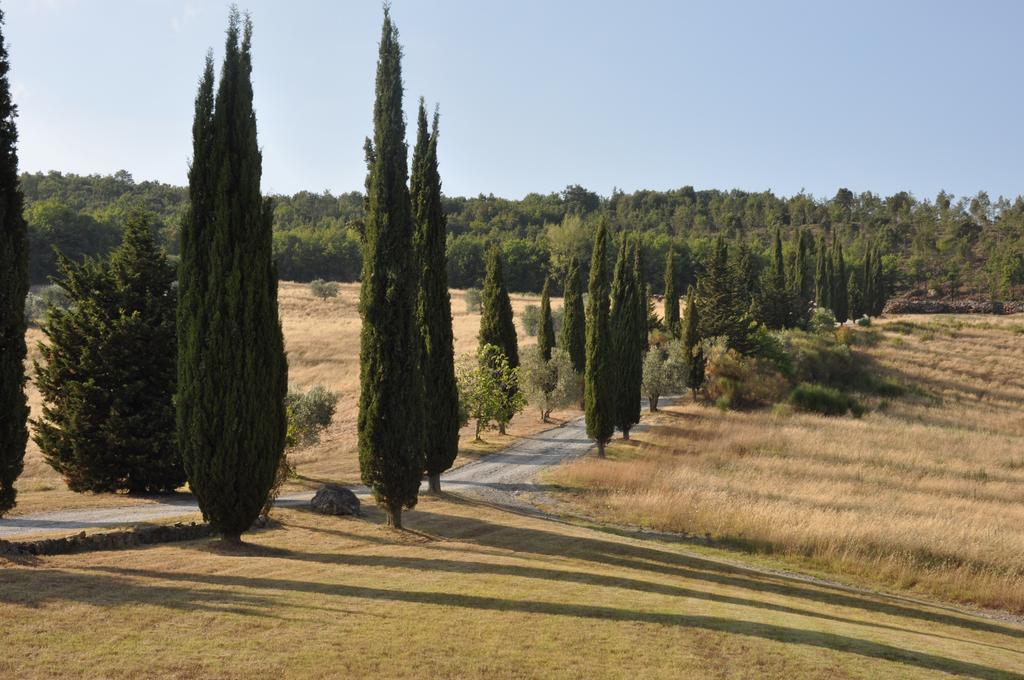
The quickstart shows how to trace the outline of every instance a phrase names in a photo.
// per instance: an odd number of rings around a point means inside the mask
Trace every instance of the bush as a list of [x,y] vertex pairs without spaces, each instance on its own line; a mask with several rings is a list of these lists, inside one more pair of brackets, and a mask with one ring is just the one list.
[[339,284],[335,282],[329,282],[322,279],[315,279],[310,284],[310,289],[313,295],[325,301],[329,298],[333,298],[337,296],[339,291]]
[[470,288],[466,290],[464,297],[466,305],[466,311],[469,313],[481,313],[481,303],[482,297],[480,289],[476,288]]
[[740,408],[747,408],[771,404],[783,399],[789,388],[788,380],[769,362],[755,357],[743,356],[734,350],[726,349],[720,339],[707,350],[707,392],[710,400],[721,407]]
[[286,444],[288,448],[313,444],[319,440],[320,433],[330,425],[334,416],[339,395],[317,384],[307,392],[291,389],[286,398],[286,409],[288,421]]
[[834,315],[831,310],[825,308],[817,307],[812,310],[808,324],[808,330],[813,333],[833,333],[838,323],[837,322]]
[[871,319],[866,315],[856,320],[856,325],[863,327],[871,327]]
[[790,403],[798,410],[817,413],[827,416],[840,416],[850,411],[856,417],[863,415],[864,408],[857,400],[833,388],[809,383],[801,383],[793,391],[790,396]]
[[537,336],[540,320],[540,307],[532,304],[526,306],[521,317],[525,331],[528,336]]
[[856,360],[849,346],[837,341],[835,333],[819,334],[796,330],[782,331],[778,336],[782,342],[783,350],[789,362],[789,369],[786,373],[793,383],[817,383],[839,388],[858,388],[864,385],[867,377],[862,363]]

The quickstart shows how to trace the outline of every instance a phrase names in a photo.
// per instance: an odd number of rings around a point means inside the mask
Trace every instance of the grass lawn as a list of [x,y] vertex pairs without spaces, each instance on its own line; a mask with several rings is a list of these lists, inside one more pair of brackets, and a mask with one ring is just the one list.
[[780,576],[761,575],[670,544],[626,538],[560,522],[527,517],[464,501],[425,499],[406,518],[410,530],[399,533],[383,527],[381,514],[371,507],[365,519],[325,518],[294,509],[277,514],[285,527],[252,535],[247,556],[224,554],[213,540],[131,550],[0,562],[0,676],[26,678],[77,677],[567,677],[934,678],[946,675],[979,678],[1020,677],[1024,672],[1024,628],[893,597],[869,596]]

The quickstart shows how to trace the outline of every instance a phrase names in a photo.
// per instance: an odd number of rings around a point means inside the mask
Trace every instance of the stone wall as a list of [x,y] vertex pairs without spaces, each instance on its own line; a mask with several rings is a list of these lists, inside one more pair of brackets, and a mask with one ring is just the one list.
[[214,533],[208,524],[185,524],[179,523],[172,525],[147,526],[128,530],[93,534],[87,535],[84,531],[75,536],[27,541],[8,541],[0,540],[0,555],[56,555],[90,551],[113,550],[145,545],[191,540],[208,537]]

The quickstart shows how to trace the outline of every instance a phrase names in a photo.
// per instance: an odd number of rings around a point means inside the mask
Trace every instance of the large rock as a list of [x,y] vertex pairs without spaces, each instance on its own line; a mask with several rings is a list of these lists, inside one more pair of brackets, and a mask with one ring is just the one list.
[[311,501],[311,506],[313,510],[321,514],[330,515],[344,515],[361,516],[360,502],[356,495],[350,490],[337,484],[323,484],[316,492]]

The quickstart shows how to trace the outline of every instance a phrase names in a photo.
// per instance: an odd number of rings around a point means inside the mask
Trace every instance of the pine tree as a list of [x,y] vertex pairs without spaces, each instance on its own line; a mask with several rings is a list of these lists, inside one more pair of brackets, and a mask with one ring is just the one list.
[[550,361],[551,357],[551,352],[555,345],[555,338],[553,322],[551,311],[549,287],[549,280],[546,276],[543,288],[540,309],[538,340],[538,347],[545,362]]
[[831,298],[832,308],[835,318],[841,323],[845,322],[849,316],[848,276],[841,242],[837,240],[833,244],[832,287]]
[[416,312],[421,280],[420,262],[414,253],[415,221],[407,181],[407,153],[402,97],[401,51],[397,30],[385,5],[376,76],[376,94],[373,113],[374,127],[368,185],[368,205],[363,244],[364,261],[360,298],[362,320],[360,362],[361,387],[358,422],[358,440],[361,477],[385,512],[388,526],[402,528],[402,509],[415,507],[424,466],[424,386],[421,362],[423,344]]
[[634,268],[635,260],[629,238],[623,234],[616,264],[611,292],[610,324],[612,356],[615,378],[612,386],[614,391],[613,416],[614,422],[623,434],[623,438],[628,440],[631,427],[639,421],[643,350],[640,344],[640,327],[646,328],[645,318],[640,316],[637,301],[637,280]]
[[4,16],[0,10],[0,415],[0,517],[15,505],[16,492],[14,484],[22,470],[28,433],[26,425],[28,409],[24,386],[25,382],[24,361],[26,354],[24,305],[29,286],[28,265],[29,244],[23,210],[24,201],[18,178],[17,133],[15,119],[18,112],[12,100],[8,75],[10,64],[2,31]]
[[582,282],[578,257],[574,255],[571,259],[564,285],[564,296],[563,300],[564,316],[558,345],[568,352],[575,371],[580,375],[584,373],[586,361],[586,322],[582,291]]
[[677,274],[675,264],[674,248],[670,247],[666,258],[664,288],[664,322],[665,330],[674,337],[679,337],[681,331],[680,326],[679,296],[676,286]]
[[749,306],[745,286],[729,258],[728,249],[723,237],[719,236],[712,257],[704,274],[698,281],[696,295],[697,305],[700,309],[700,322],[699,333],[701,338],[725,337],[730,348],[742,354],[748,354],[755,350],[748,310]]
[[193,163],[189,173],[190,208],[182,228],[178,317],[178,442],[189,481],[205,518],[223,535],[226,542],[237,543],[261,512],[276,475],[285,446],[287,369],[277,303],[277,277],[272,252],[272,204],[261,195],[260,184],[262,160],[258,144],[251,78],[251,20],[231,10],[220,81],[214,101],[212,60],[208,57],[197,100],[193,134]]
[[815,304],[817,307],[830,308],[830,293],[829,266],[830,259],[826,251],[826,245],[824,237],[820,237],[817,246],[817,257],[815,283]]
[[487,254],[486,271],[482,294],[482,313],[479,337],[480,345],[491,344],[501,348],[513,369],[519,366],[518,343],[511,304],[504,279],[502,260],[498,246],[492,246]]
[[426,113],[421,99],[419,114],[419,131],[411,183],[411,198],[416,224],[416,252],[420,254],[420,277],[417,315],[422,342],[421,368],[424,386],[430,386],[430,408],[424,408],[424,436],[425,469],[431,494],[440,492],[440,474],[452,466],[458,453],[459,427],[459,397],[454,368],[454,346],[450,300],[447,277],[446,246],[447,224],[443,206],[437,154],[439,115],[435,112],[429,137],[426,130]]
[[683,343],[688,363],[686,379],[686,384],[691,390],[694,401],[696,401],[697,391],[703,386],[705,378],[705,361],[699,332],[700,322],[700,317],[695,289],[691,285],[687,292],[686,315],[683,336]]
[[615,431],[612,350],[609,319],[610,309],[609,289],[606,270],[607,229],[606,218],[602,217],[599,223],[593,249],[588,290],[586,333],[585,401],[585,417],[587,436],[596,442],[599,457],[604,457],[605,446]]
[[47,463],[63,476],[72,491],[152,493],[170,492],[184,483],[185,475],[176,444],[173,396],[175,391],[175,269],[157,248],[146,216],[134,212],[127,221],[122,244],[107,260],[89,260],[78,266],[60,257],[61,286],[71,304],[67,309],[52,308],[43,330],[49,341],[40,348],[43,363],[36,362],[36,383],[44,400],[42,418],[34,423],[36,440]]

